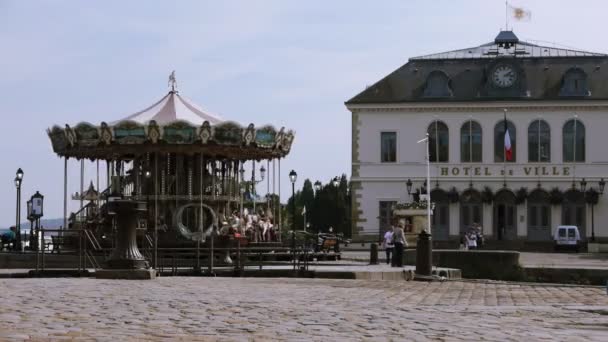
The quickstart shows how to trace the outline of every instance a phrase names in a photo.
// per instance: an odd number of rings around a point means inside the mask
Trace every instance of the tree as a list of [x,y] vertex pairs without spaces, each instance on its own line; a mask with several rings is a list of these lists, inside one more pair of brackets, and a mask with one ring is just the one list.
[[289,224],[287,229],[291,229],[292,211],[292,204],[295,199],[296,209],[295,226],[296,230],[304,230],[304,221],[302,215],[302,209],[306,206],[307,221],[311,224],[311,231],[327,233],[330,226],[333,227],[333,233],[341,233],[350,238],[351,230],[351,204],[350,183],[346,175],[342,174],[338,187],[334,186],[332,180],[322,185],[320,189],[315,193],[311,182],[307,178],[304,183],[302,190],[295,193],[295,198],[290,197],[285,209],[289,214]]

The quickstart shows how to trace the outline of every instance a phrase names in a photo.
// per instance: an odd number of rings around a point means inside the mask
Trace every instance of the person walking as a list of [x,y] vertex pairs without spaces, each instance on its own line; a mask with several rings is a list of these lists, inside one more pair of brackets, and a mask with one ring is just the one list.
[[393,251],[394,246],[393,241],[393,234],[394,228],[392,224],[391,225],[387,231],[385,232],[384,237],[382,244],[382,246],[385,250],[386,256],[386,264],[392,263],[391,262],[391,255]]
[[475,231],[474,230],[470,230],[467,234],[466,238],[467,240],[467,249],[469,250],[473,250],[477,249],[477,236]]
[[393,236],[393,243],[394,247],[393,253],[393,257],[391,265],[393,267],[403,267],[403,250],[406,243],[405,238],[403,227],[402,223],[398,223],[400,224],[394,229]]

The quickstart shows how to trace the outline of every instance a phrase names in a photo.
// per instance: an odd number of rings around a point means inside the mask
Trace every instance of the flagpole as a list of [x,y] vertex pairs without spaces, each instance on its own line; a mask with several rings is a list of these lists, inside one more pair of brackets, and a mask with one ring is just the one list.
[[505,107],[504,112],[504,125],[503,144],[503,187],[506,188],[506,148],[505,144],[506,136],[508,130],[508,126],[506,118],[507,109]]
[[505,1],[505,31],[509,30],[508,29],[508,1]]
[[573,178],[572,182],[573,188],[574,188],[576,173],[576,152],[577,124],[577,119],[578,115],[576,113],[574,116],[574,124],[573,133],[574,137],[573,146],[573,172]]

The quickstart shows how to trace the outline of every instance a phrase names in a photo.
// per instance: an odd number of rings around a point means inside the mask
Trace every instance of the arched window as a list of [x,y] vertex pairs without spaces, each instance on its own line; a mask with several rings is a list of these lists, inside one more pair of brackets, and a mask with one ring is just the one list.
[[[505,158],[506,153],[505,152],[505,127],[504,120],[500,120],[496,125],[494,130],[495,148],[495,162],[503,162]],[[507,126],[508,128],[511,146],[511,156],[510,161],[507,157],[507,162],[516,162],[516,130],[514,125],[511,121],[507,121]]]
[[450,87],[450,80],[446,73],[442,71],[436,70],[430,73],[427,78],[425,87],[423,95],[425,97],[431,97],[435,98],[440,97],[452,97],[452,91]]
[[528,156],[529,162],[550,162],[550,127],[546,121],[539,119],[534,121],[529,125],[528,132]]
[[566,122],[563,127],[563,162],[585,162],[585,127],[581,121],[575,118]]
[[449,158],[449,132],[448,128],[446,124],[440,121],[436,120],[430,124],[427,131],[429,135],[429,152],[430,162],[448,162]]
[[590,94],[587,83],[587,75],[582,69],[578,68],[572,68],[565,72],[563,77],[559,95],[562,96],[589,96]]
[[472,120],[469,120],[462,125],[461,130],[461,162],[482,162],[482,130],[480,124]]

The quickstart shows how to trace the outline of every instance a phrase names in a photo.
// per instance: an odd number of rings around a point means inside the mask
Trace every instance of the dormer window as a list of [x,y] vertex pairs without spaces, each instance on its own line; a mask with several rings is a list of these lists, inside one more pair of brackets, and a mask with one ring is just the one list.
[[442,71],[437,70],[430,73],[427,78],[423,96],[429,98],[453,97],[453,93],[450,86],[450,80],[446,73]]
[[576,67],[568,70],[564,75],[562,81],[562,85],[560,91],[560,96],[590,96],[590,91],[588,88],[587,76],[585,72],[581,69]]

